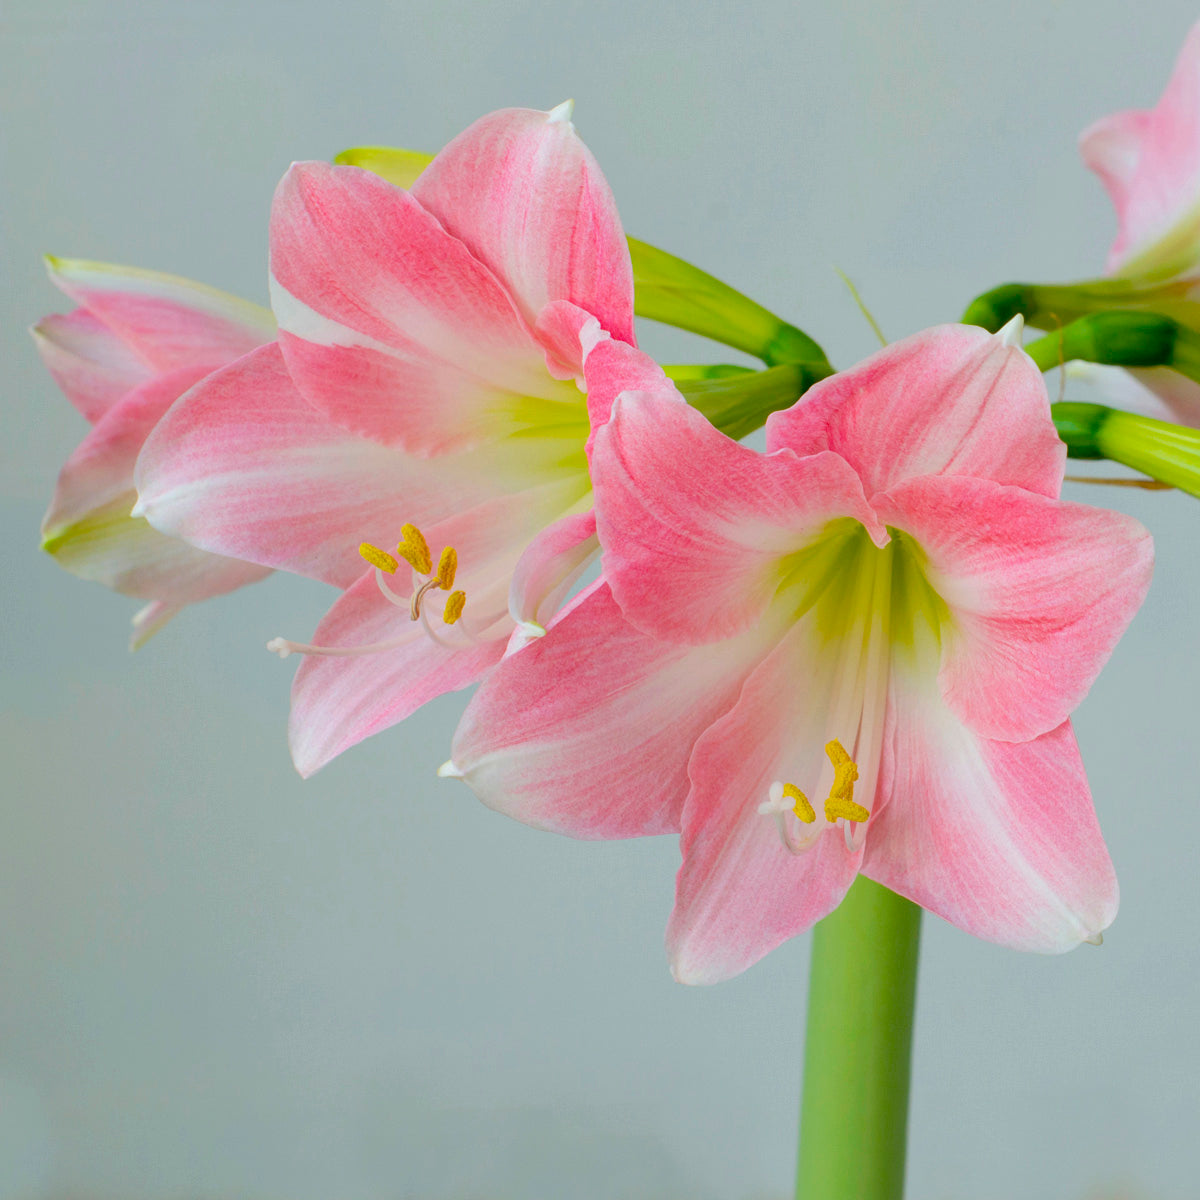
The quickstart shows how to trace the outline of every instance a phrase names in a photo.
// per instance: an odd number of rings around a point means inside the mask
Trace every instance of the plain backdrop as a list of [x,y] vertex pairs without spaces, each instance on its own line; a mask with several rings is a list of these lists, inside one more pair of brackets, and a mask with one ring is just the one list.
[[[124,649],[133,602],[65,574],[36,547],[56,471],[85,429],[39,365],[24,327],[65,303],[42,275],[42,251],[174,271],[265,302],[267,210],[286,164],[374,141],[434,150],[486,110],[576,100],[576,123],[612,182],[627,230],[707,267],[812,332],[844,366],[876,346],[834,268],[853,278],[890,339],[956,316],[975,292],[1012,278],[1066,279],[1099,273],[1115,225],[1106,198],[1076,157],[1077,131],[1108,111],[1155,102],[1196,8],[1163,0],[1134,12],[1125,0],[958,2],[592,3],[122,3],[111,0],[5,0],[0,11],[3,693],[0,697],[0,1199],[252,1200],[764,1200],[790,1191],[809,938],[795,939],[735,981],[698,991],[671,982],[661,946],[678,856],[673,839],[587,845],[532,831],[482,808],[461,785],[434,779],[465,698],[446,697],[302,783],[288,761],[285,730],[291,669],[261,649],[274,634],[306,639],[333,594],[286,575],[188,611],[135,657]],[[1067,497],[1135,512],[1157,535],[1159,563],[1150,597],[1076,719],[1099,813],[1122,883],[1122,912],[1103,945],[1048,959],[1001,950],[927,917],[919,986],[909,1179],[912,1200],[1194,1199],[1200,1102],[1200,954],[1197,502],[1184,496],[1072,486]],[[681,334],[645,326],[643,344],[664,359],[735,360],[737,356]]]

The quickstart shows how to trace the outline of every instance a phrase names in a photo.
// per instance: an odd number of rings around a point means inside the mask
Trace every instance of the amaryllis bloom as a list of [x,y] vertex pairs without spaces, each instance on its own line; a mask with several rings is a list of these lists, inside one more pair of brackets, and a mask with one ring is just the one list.
[[150,602],[134,616],[132,644],[136,648],[186,604],[238,588],[267,574],[262,566],[208,553],[159,532],[131,512],[137,498],[133,481],[134,464],[146,437],[175,399],[206,375],[273,339],[276,326],[269,310],[182,278],[104,263],[47,258],[50,279],[81,306],[67,314],[47,316],[31,330],[42,358],[65,395],[94,427],[62,468],[54,498],[42,526],[43,546],[66,570]]
[[[1198,23],[1189,33],[1164,92],[1154,108],[1121,111],[1097,121],[1080,135],[1080,150],[1086,165],[1100,177],[1117,211],[1118,231],[1107,258],[1108,275],[1129,286],[1112,300],[1129,307],[1145,306],[1168,314],[1192,328],[1200,329],[1200,27]],[[1200,385],[1164,367],[1133,371],[1084,365],[1081,373],[1098,384],[1116,404],[1170,420],[1200,426]]]
[[801,403],[768,419],[766,455],[721,436],[664,385],[618,397],[591,456],[604,578],[562,611],[547,638],[506,659],[473,697],[445,773],[463,776],[489,804],[524,820],[579,836],[622,836],[681,827],[683,860],[667,939],[673,971],[684,982],[710,982],[732,975],[834,909],[859,871],[982,938],[1028,950],[1057,952],[1099,937],[1116,912],[1117,890],[1069,719],[1146,593],[1153,559],[1149,534],[1126,516],[1058,500],[1065,462],[1041,376],[1012,336],[947,325],[916,335],[815,386]]
[[279,339],[207,380],[176,407],[146,446],[139,467],[140,509],[156,526],[206,548],[320,578],[345,589],[308,644],[276,639],[273,649],[306,654],[293,689],[291,743],[296,766],[306,776],[358,740],[393,724],[436,695],[471,684],[501,658],[512,635],[536,638],[597,547],[586,449],[593,428],[607,419],[613,373],[660,384],[663,373],[633,349],[633,288],[629,254],[610,189],[571,123],[569,103],[549,112],[509,109],[485,116],[447,146],[406,191],[361,168],[311,162],[294,165],[278,187],[271,220],[271,288]]

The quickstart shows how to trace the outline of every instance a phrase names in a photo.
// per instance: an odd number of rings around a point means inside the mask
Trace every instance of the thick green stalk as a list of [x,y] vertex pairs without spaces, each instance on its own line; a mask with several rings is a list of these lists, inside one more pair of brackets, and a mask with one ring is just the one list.
[[861,875],[839,907],[814,929],[808,1009],[796,1200],[899,1200],[903,1196],[912,1033],[921,909]]

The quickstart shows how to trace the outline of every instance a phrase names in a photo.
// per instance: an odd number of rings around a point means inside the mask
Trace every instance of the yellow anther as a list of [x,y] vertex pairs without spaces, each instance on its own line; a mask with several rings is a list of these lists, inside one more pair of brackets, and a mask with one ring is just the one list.
[[403,558],[420,574],[428,574],[432,568],[432,561],[428,545],[420,530],[410,523],[405,523],[401,528],[402,539],[398,546],[397,552]]
[[360,543],[359,552],[362,558],[372,565],[390,574],[395,573],[399,565],[397,559],[385,551],[369,543]]
[[832,823],[841,818],[858,823],[866,822],[870,815],[868,810],[852,800],[839,796],[831,796],[825,801],[825,815],[828,822]]
[[854,801],[853,796],[854,783],[860,778],[857,766],[837,739],[833,739],[824,748],[835,769],[835,773],[829,796],[825,803],[825,819],[832,823],[840,818],[860,823],[868,819],[869,811]]
[[460,590],[451,593],[445,603],[443,615],[444,622],[448,625],[456,623],[462,614],[465,603],[465,593]]
[[453,587],[457,566],[457,553],[453,547],[448,546],[443,549],[439,560],[436,578],[439,587],[449,592]]
[[783,788],[783,796],[787,799],[793,801],[793,811],[798,819],[806,824],[813,823],[816,819],[816,813],[805,794],[795,785],[791,783],[784,783]]
[[849,755],[838,739],[835,738],[826,744],[825,751],[832,764],[836,767],[851,763],[851,760]]

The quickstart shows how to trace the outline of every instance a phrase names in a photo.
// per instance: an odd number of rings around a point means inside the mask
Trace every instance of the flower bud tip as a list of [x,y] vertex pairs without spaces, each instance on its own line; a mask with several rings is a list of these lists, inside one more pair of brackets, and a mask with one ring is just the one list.
[[549,111],[547,115],[549,123],[570,123],[573,115],[574,99],[568,99]]
[[453,760],[448,760],[439,766],[436,773],[439,778],[462,778],[464,773],[454,764]]

